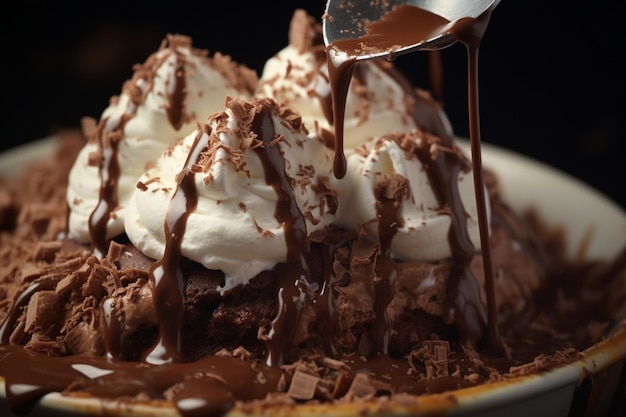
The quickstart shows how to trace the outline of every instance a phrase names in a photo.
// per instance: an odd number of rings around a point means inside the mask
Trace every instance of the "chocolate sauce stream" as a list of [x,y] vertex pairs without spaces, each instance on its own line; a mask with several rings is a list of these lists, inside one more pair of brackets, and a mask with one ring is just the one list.
[[198,197],[195,182],[195,174],[192,170],[206,146],[201,140],[205,136],[202,130],[197,135],[183,167],[177,178],[178,184],[169,203],[164,224],[165,240],[165,249],[163,257],[150,268],[150,278],[154,284],[153,293],[153,300],[159,325],[159,339],[157,343],[144,359],[147,363],[158,364],[182,361],[181,329],[184,310],[184,277],[181,268],[182,255],[181,250],[182,240],[185,234],[188,217],[197,205]]
[[[118,193],[118,184],[121,171],[118,159],[119,143],[122,139],[126,123],[134,117],[138,107],[143,104],[148,91],[152,88],[152,79],[155,75],[160,62],[146,62],[149,71],[136,72],[135,76],[147,77],[150,85],[146,91],[130,91],[131,104],[124,114],[120,116],[119,120],[112,121],[108,118],[101,120],[98,126],[97,133],[98,148],[101,154],[101,160],[98,167],[100,179],[99,199],[89,219],[89,230],[93,253],[99,258],[103,258],[108,249],[107,234],[107,225],[114,210],[119,206]],[[179,130],[184,122],[184,104],[186,100],[187,93],[184,55],[175,50],[176,58],[176,66],[173,79],[168,80],[167,90],[172,92],[167,97],[169,105],[166,109],[168,120],[175,130]],[[131,82],[128,88],[139,88]],[[150,68],[151,64],[155,68]],[[108,126],[109,122],[113,126]]]
[[[333,169],[334,175],[339,179],[345,176],[347,168],[347,163],[343,147],[344,143],[344,135],[343,128],[345,117],[345,109],[348,90],[350,82],[356,66],[356,60],[348,60],[343,62],[338,66],[332,65],[328,65],[331,88],[331,98],[333,113],[333,123],[335,127],[335,139]],[[344,86],[338,90],[335,86]]]
[[488,348],[492,350],[502,350],[502,342],[500,338],[497,322],[496,299],[493,266],[489,241],[489,227],[487,213],[487,206],[482,166],[479,103],[479,88],[478,65],[479,47],[491,17],[491,9],[477,19],[462,19],[455,26],[457,39],[466,46],[468,54],[468,102],[470,137],[470,141],[473,169],[474,185],[476,198],[485,280],[488,316]]
[[[393,8],[379,20],[368,25],[365,35],[359,38],[336,41],[326,47],[329,52],[328,67],[335,122],[343,121],[346,98],[351,76],[358,61],[353,58],[333,62],[333,51],[344,51],[351,55],[360,54],[362,50],[387,51],[389,60],[395,57],[393,50],[431,38],[445,26],[450,35],[467,46],[469,67],[469,100],[470,138],[472,153],[472,164],[475,186],[483,261],[485,265],[485,275],[487,298],[487,313],[480,300],[480,290],[469,268],[475,249],[468,235],[466,214],[459,195],[457,179],[460,167],[458,158],[440,154],[433,163],[423,158],[422,163],[427,167],[429,178],[441,206],[450,210],[451,224],[448,236],[454,262],[448,294],[448,306],[453,318],[468,341],[474,343],[480,340],[487,330],[487,346],[494,349],[501,346],[497,326],[494,281],[489,241],[489,234],[480,151],[480,137],[478,103],[478,47],[488,23],[492,11],[487,12],[477,19],[462,19],[452,23],[426,10],[410,6],[398,6]],[[341,159],[343,140],[343,123],[335,123],[336,147],[336,161]],[[440,138],[447,142],[447,135]]]
[[124,322],[117,320],[114,298],[106,298],[101,304],[102,315],[101,322],[102,335],[105,348],[105,357],[121,359],[121,353],[123,342],[123,334]]
[[[105,130],[108,119],[104,119],[98,129],[99,148],[101,156],[101,161],[99,165],[100,184],[99,193],[99,199],[96,206],[91,214],[89,218],[89,230],[91,237],[92,251],[98,258],[102,258],[106,253],[108,245],[106,240],[107,228],[107,224],[113,211],[118,205],[117,189],[120,173],[120,168],[118,160],[118,156],[119,136]],[[120,120],[120,125],[116,126],[115,130],[119,129],[120,131],[124,128]]]
[[178,131],[182,126],[184,122],[184,113],[185,103],[187,99],[187,92],[185,68],[186,61],[184,55],[177,50],[176,51],[176,68],[174,74],[174,81],[175,85],[173,89],[171,89],[172,94],[168,95],[168,99],[169,105],[166,110],[167,112],[168,120],[174,129]]
[[[398,69],[380,61],[370,61],[371,65],[376,65],[378,69],[390,77],[402,88],[403,92],[411,100],[407,100],[408,111],[417,126],[442,138],[449,138],[453,140],[452,133],[442,119],[443,111],[439,100],[443,94],[443,77],[441,69],[441,59],[439,51],[431,51],[429,55],[430,69],[434,91],[433,96],[434,100],[424,95],[418,94],[415,88]],[[316,88],[313,93],[316,100],[320,103],[324,116],[330,126],[343,126],[345,115],[343,105],[337,106],[341,111],[335,112],[333,108],[333,100],[341,99],[345,102],[346,97],[337,94],[338,98],[333,99],[331,92],[330,77],[336,77],[340,72],[347,77],[346,84],[350,84],[350,80],[359,80],[361,86],[367,86],[370,81],[367,78],[369,74],[362,66],[355,65],[343,71],[337,71],[327,64],[325,50],[323,46],[321,36],[319,39],[315,39],[312,47],[318,67],[316,71]],[[325,143],[339,151],[343,152],[343,145],[337,146],[336,129],[333,133],[324,129],[320,133]],[[345,170],[344,157],[335,155],[337,159],[334,168],[335,175],[341,170]],[[343,144],[343,129],[339,141]],[[337,116],[342,116],[340,121],[333,120]],[[333,75],[328,75],[331,70]],[[347,88],[344,94],[348,93]]]
[[251,128],[258,136],[257,140],[263,141],[263,146],[254,148],[264,167],[266,183],[273,187],[277,194],[277,202],[274,216],[284,229],[287,251],[287,263],[276,267],[279,281],[277,315],[273,321],[266,341],[267,353],[266,364],[273,366],[281,366],[284,362],[285,350],[290,347],[299,323],[299,318],[309,290],[309,268],[306,256],[306,222],[296,202],[290,177],[286,173],[285,161],[278,144],[273,142],[277,135],[272,117],[271,107],[265,103],[255,115]]
[[429,76],[431,81],[432,89],[432,94],[434,98],[438,103],[443,104],[444,100],[443,86],[444,84],[443,75],[443,67],[441,54],[441,50],[435,50],[429,51],[428,60],[429,72]]
[[389,343],[391,328],[387,314],[387,306],[393,297],[393,288],[397,275],[396,267],[391,255],[391,243],[398,229],[403,223],[400,213],[403,195],[399,192],[394,192],[387,187],[387,182],[383,181],[375,188],[376,207],[379,220],[378,231],[380,239],[380,253],[376,262],[376,275],[374,285],[374,304],[375,320],[370,333],[373,342],[376,349],[376,355],[387,355],[389,351]]

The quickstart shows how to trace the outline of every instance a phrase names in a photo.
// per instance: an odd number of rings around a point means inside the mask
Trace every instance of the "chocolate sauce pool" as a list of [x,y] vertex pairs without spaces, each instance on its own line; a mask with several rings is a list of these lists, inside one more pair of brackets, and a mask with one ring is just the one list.
[[[266,182],[272,186],[280,198],[274,215],[285,224],[289,262],[277,265],[278,286],[277,303],[280,307],[268,333],[262,335],[267,350],[263,361],[211,355],[196,361],[186,360],[181,344],[181,321],[184,304],[180,242],[185,233],[187,216],[195,207],[197,196],[192,167],[205,147],[198,138],[189,155],[168,211],[165,227],[168,233],[165,255],[149,271],[154,284],[153,295],[160,327],[157,343],[137,362],[119,360],[118,355],[123,339],[121,324],[106,323],[106,356],[84,354],[62,357],[48,357],[9,343],[9,335],[23,308],[35,291],[54,288],[56,281],[38,281],[20,295],[0,328],[0,369],[6,383],[6,398],[9,406],[16,414],[25,415],[39,398],[48,393],[77,391],[90,394],[106,402],[141,394],[160,399],[164,391],[173,386],[168,399],[183,416],[220,416],[234,407],[237,401],[260,400],[278,390],[284,374],[285,351],[290,348],[303,306],[304,294],[313,294],[317,316],[325,320],[316,324],[325,353],[332,357],[334,351],[331,340],[333,310],[329,290],[333,269],[326,265],[334,248],[328,248],[314,260],[307,249],[304,217],[294,203],[293,192],[286,179],[284,161],[277,146],[269,146],[275,136],[270,107],[260,105],[251,127],[263,145],[255,149],[265,169]],[[470,137],[488,295],[487,312],[480,301],[479,290],[468,266],[475,250],[468,237],[465,214],[456,185],[458,172],[469,169],[460,158],[443,151],[433,162],[428,148],[418,146],[412,151],[425,167],[440,205],[449,207],[452,225],[448,236],[455,264],[449,295],[450,319],[456,323],[467,342],[483,344],[492,349],[501,345],[495,318],[495,299],[487,232],[485,200],[480,155],[477,70],[478,48],[490,16],[489,12],[477,19],[465,19],[448,26],[450,33],[468,48]],[[388,356],[389,325],[384,308],[391,298],[396,271],[388,250],[400,218],[395,202],[399,197],[382,188],[376,191],[379,202],[381,249],[376,270],[381,279],[374,284],[376,320],[369,334],[372,348],[341,359],[345,380],[350,381],[362,373],[370,374],[383,392],[400,392],[417,395],[458,389],[472,384],[464,379],[442,376],[422,383],[410,376],[411,367],[407,361]],[[384,27],[373,26],[368,35],[378,34],[381,47],[415,40],[405,36],[412,31],[395,31],[407,25],[432,28],[420,36],[428,36],[433,30],[450,23],[419,9],[396,9],[387,15]],[[356,63],[348,61],[336,67],[328,62],[330,79],[335,127],[336,175],[342,177],[346,167],[342,141],[343,108],[350,78],[360,76]],[[100,166],[103,185],[100,196],[102,210],[92,216],[94,251],[104,251],[104,230],[115,201],[117,155],[112,141],[101,144],[103,150],[108,147]],[[441,137],[443,146],[453,147],[452,136],[443,125],[435,107],[425,100],[416,99],[415,116],[418,126]],[[450,355],[460,369],[471,369],[475,366],[456,345]],[[498,356],[489,366],[505,370],[513,362]],[[529,360],[542,351],[538,349],[517,360]],[[183,90],[178,89],[172,100],[181,100]],[[335,394],[337,398],[346,393],[340,386]],[[331,97],[317,97],[329,104]]]

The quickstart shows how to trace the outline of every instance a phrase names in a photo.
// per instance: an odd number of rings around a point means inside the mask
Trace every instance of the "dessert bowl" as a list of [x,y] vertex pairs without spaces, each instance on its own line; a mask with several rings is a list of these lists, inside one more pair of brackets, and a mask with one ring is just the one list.
[[[383,400],[345,404],[291,405],[234,408],[227,416],[259,415],[276,416],[322,416],[404,415],[421,416],[443,415],[466,416],[528,416],[608,415],[611,406],[624,394],[624,388],[619,386],[626,359],[626,309],[622,308],[616,324],[602,341],[584,351],[580,359],[549,371],[505,379],[501,381],[443,393],[415,397],[406,395],[402,400],[387,403]],[[494,172],[498,178],[503,199],[518,213],[535,210],[547,225],[564,229],[567,256],[573,258],[614,259],[626,244],[626,212],[609,199],[583,183],[542,163],[490,144],[483,144],[483,165]],[[72,394],[53,393],[44,396],[28,415],[49,415],[179,416],[176,410],[170,403],[162,402],[113,401]],[[56,145],[56,137],[49,137],[8,151],[0,155],[0,177],[8,177],[20,171],[24,164],[49,155]],[[4,381],[0,376],[0,415],[15,415],[7,408]],[[461,138],[458,145],[469,154],[469,144]]]

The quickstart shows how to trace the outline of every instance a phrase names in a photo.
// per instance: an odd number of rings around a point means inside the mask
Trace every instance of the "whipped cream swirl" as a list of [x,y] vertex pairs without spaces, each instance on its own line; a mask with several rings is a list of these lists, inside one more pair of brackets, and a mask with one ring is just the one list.
[[[390,249],[392,257],[403,260],[435,261],[451,257],[452,253],[448,236],[451,220],[450,213],[451,209],[434,191],[448,186],[457,188],[466,215],[468,236],[476,249],[481,247],[473,178],[468,163],[458,147],[446,145],[436,137],[415,130],[409,133],[384,135],[359,147],[348,159],[348,170],[345,180],[352,187],[344,186],[347,195],[342,196],[350,204],[341,204],[337,217],[339,224],[348,229],[359,229],[373,241],[381,240],[381,235],[389,232],[385,227],[393,227]],[[442,152],[457,161],[454,165],[468,168],[454,173],[449,183],[436,186],[436,171],[443,172],[435,166]],[[384,201],[390,201],[393,207],[394,214],[384,213]],[[386,226],[383,222],[394,216],[394,224]]]
[[191,38],[180,35],[170,35],[157,52],[153,54],[141,65],[136,66],[133,77],[124,84],[121,94],[112,98],[111,103],[104,111],[97,126],[94,121],[86,124],[84,129],[89,141],[80,152],[70,173],[67,200],[71,210],[69,218],[69,236],[81,242],[88,242],[93,239],[91,228],[99,221],[106,229],[101,238],[110,239],[124,232],[124,220],[128,200],[140,175],[167,149],[195,129],[199,120],[203,120],[207,115],[223,109],[226,96],[249,97],[256,83],[256,74],[244,67],[236,64],[227,56],[217,53],[212,57],[207,56],[209,51],[193,48]]
[[[332,167],[332,151],[303,126],[299,115],[269,99],[258,99],[247,101],[233,99],[228,102],[226,110],[210,116],[204,127],[190,134],[182,141],[162,155],[153,167],[143,174],[130,200],[125,221],[125,230],[132,243],[145,254],[159,260],[165,251],[166,240],[164,229],[167,214],[183,168],[191,163],[197,197],[194,209],[186,214],[186,229],[180,245],[180,254],[213,270],[222,270],[225,275],[225,285],[219,290],[224,291],[248,281],[263,270],[270,269],[277,263],[288,261],[288,223],[281,220],[277,208],[278,202],[287,196],[278,192],[259,153],[269,153],[268,148],[277,147],[284,166],[281,183],[289,188],[306,229],[303,239],[314,231],[325,227],[334,222],[338,193],[333,184]],[[269,119],[261,130],[252,123],[253,115],[261,111],[267,112]],[[260,139],[271,129],[273,133],[269,142]]]

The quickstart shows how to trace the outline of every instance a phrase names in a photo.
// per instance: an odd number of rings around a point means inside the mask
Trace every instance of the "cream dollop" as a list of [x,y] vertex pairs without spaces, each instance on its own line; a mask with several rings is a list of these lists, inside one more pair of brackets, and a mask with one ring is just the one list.
[[[333,186],[332,167],[332,152],[315,135],[311,135],[301,123],[300,116],[268,99],[246,101],[233,99],[229,102],[225,111],[212,115],[202,129],[192,133],[161,157],[140,179],[139,186],[133,191],[125,221],[125,228],[131,242],[145,254],[159,260],[164,253],[166,242],[164,226],[173,195],[179,185],[181,172],[191,162],[198,205],[185,214],[187,223],[180,249],[182,255],[200,263],[209,269],[224,271],[226,284],[219,290],[224,291],[247,282],[263,270],[270,269],[277,263],[287,261],[290,225],[277,214],[278,200],[295,202],[291,215],[296,211],[305,228],[302,238],[334,222],[335,218],[337,191]],[[268,164],[271,159],[277,168],[275,184],[268,174]],[[267,117],[262,126],[253,124],[254,117]]]
[[[481,248],[473,177],[468,162],[458,148],[444,145],[436,138],[418,131],[403,134],[389,134],[364,144],[348,158],[348,170],[345,179],[350,186],[343,187],[346,191],[342,197],[350,201],[349,205],[340,203],[337,219],[342,226],[349,229],[359,229],[375,242],[380,240],[380,227],[393,228],[393,236],[390,247],[391,255],[402,260],[436,261],[452,256],[448,235],[451,222],[451,213],[446,201],[440,203],[432,187],[455,187],[450,193],[458,193],[466,214],[468,235],[476,250]],[[447,152],[458,168],[455,177],[448,183],[436,185],[428,170],[436,169],[434,159]],[[389,226],[383,221],[393,221]],[[385,200],[389,206],[384,208]],[[395,216],[395,220],[388,217]]]
[[[108,208],[102,204],[101,186],[109,180],[115,183],[115,207],[108,207],[111,211],[107,224],[106,238],[110,239],[122,233],[127,203],[138,179],[149,165],[155,161],[161,153],[195,129],[199,120],[214,112],[222,110],[227,96],[249,97],[256,84],[257,78],[254,72],[234,62],[227,56],[217,53],[209,58],[208,51],[194,48],[190,38],[182,35],[170,35],[157,52],[151,55],[143,64],[136,67],[133,77],[124,84],[121,94],[113,98],[101,116],[98,126],[85,132],[90,140],[79,154],[70,173],[67,200],[71,210],[69,218],[69,237],[82,242],[90,242],[89,219],[97,206],[100,211]],[[119,174],[106,168],[101,169],[103,161],[112,158],[119,169]],[[99,216],[105,213],[94,213]]]

